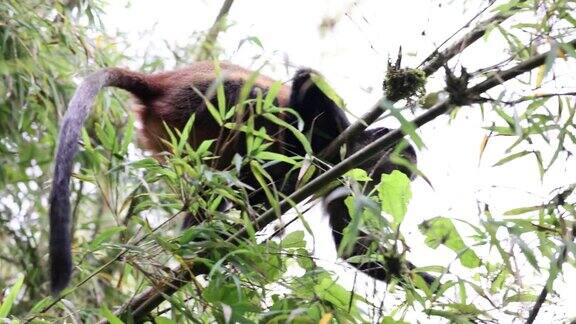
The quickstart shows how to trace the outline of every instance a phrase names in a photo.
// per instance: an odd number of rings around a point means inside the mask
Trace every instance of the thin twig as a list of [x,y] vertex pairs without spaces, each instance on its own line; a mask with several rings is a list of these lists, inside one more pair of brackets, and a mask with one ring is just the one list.
[[[498,85],[517,76],[533,69],[545,63],[546,58],[550,55],[550,52],[546,52],[542,54],[536,55],[524,61],[509,69],[495,73],[484,81],[476,85],[469,89],[469,97],[477,96]],[[565,44],[573,47],[576,46],[576,40],[573,40]]]
[[[490,25],[499,24],[511,16],[511,14],[505,15],[498,14],[481,22],[480,22],[469,32],[442,52],[438,52],[438,48],[425,59],[419,66],[425,65],[422,69],[427,77],[435,73],[441,67],[458,54],[462,52],[468,47],[485,35],[487,29]],[[349,140],[354,138],[381,116],[384,111],[380,101],[372,107],[370,111],[350,126],[335,139],[326,149],[321,152],[320,156],[325,158],[334,156],[339,148]],[[519,1],[524,2],[525,0]]]
[[[491,25],[500,24],[513,15],[509,12],[508,14],[497,14],[494,16],[480,22],[469,32],[464,35],[461,39],[450,46],[443,51],[434,53],[424,60],[426,64],[422,69],[428,77],[435,72],[452,58],[463,51],[466,48],[485,35],[487,28],[491,26]],[[526,1],[525,0],[521,0],[519,4]]]
[[[529,314],[529,316],[526,322],[528,324],[533,324],[549,292],[548,287],[551,288],[553,283],[557,276],[557,272],[550,269],[549,276],[540,293],[536,301]],[[567,257],[567,246],[568,245],[564,244],[561,249],[559,254],[555,261],[555,265],[560,272],[563,262],[564,263]]]
[[553,97],[572,96],[576,96],[576,91],[572,92],[560,93],[551,93],[539,94],[524,96],[519,98],[519,99],[508,101],[492,99],[487,99],[490,101],[496,101],[504,104],[509,106],[516,105],[523,102],[538,99],[544,99]]
[[475,20],[481,15],[489,8],[490,8],[495,1],[496,0],[490,0],[487,6],[485,7],[476,14],[469,20],[460,28],[454,32],[447,38],[436,47],[429,56],[424,59],[418,66],[419,67],[423,65],[428,61],[432,59],[436,55],[438,55],[440,48],[441,48],[450,40],[463,30],[469,27],[471,23]]

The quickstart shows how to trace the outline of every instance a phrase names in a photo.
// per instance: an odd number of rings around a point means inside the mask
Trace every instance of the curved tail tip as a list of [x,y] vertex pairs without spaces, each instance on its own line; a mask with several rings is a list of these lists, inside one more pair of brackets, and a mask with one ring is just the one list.
[[59,276],[56,278],[52,278],[51,285],[51,294],[54,296],[58,296],[61,292],[63,290],[67,287],[70,281],[70,274],[66,274],[64,275]]
[[51,285],[50,289],[53,296],[58,296],[61,292],[63,290],[67,287],[71,279],[72,273],[72,266],[61,266],[65,264],[56,264],[51,266]]

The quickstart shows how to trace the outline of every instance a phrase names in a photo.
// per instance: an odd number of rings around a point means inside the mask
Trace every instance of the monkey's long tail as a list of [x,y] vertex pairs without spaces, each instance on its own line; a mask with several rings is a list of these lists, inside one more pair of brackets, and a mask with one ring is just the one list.
[[56,295],[68,285],[73,271],[71,247],[72,241],[71,234],[70,199],[70,181],[73,165],[74,157],[78,150],[78,142],[81,129],[93,105],[94,99],[100,90],[105,87],[110,86],[122,88],[136,94],[148,88],[145,76],[139,73],[114,68],[112,69],[103,69],[88,76],[78,88],[70,102],[68,109],[62,121],[59,136],[59,142],[55,159],[54,176],[49,201],[50,207],[49,211],[50,219],[50,241],[49,239],[51,290],[52,294]]

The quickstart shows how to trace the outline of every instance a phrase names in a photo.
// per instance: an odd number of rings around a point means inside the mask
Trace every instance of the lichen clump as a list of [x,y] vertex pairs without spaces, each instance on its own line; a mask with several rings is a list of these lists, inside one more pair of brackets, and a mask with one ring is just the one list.
[[382,86],[388,100],[396,101],[409,98],[413,96],[422,96],[425,92],[426,75],[422,70],[409,68],[397,68],[390,65]]

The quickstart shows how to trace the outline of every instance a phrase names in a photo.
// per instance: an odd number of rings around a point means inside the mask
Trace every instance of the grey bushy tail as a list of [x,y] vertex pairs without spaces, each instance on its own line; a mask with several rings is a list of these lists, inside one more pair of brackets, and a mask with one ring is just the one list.
[[61,123],[57,152],[55,158],[55,165],[52,186],[49,201],[50,207],[49,211],[50,219],[50,267],[51,289],[52,294],[57,294],[67,286],[70,280],[73,271],[71,245],[72,245],[70,205],[70,181],[73,165],[74,157],[78,150],[78,142],[81,129],[93,105],[95,97],[102,88],[109,86],[113,86],[125,89],[131,92],[143,91],[146,85],[145,77],[140,73],[117,69],[104,69],[89,75],[77,89],[70,103],[67,111]]
[[72,169],[74,156],[78,150],[79,133],[90,110],[95,97],[106,83],[107,71],[101,70],[87,77],[76,91],[63,118],[59,135],[59,139],[55,162],[55,166],[51,192],[49,200],[50,206],[50,262],[51,292],[56,294],[66,287],[70,280],[72,272],[70,200],[69,202],[70,190],[69,185]]

